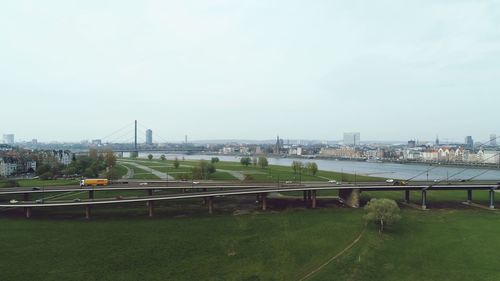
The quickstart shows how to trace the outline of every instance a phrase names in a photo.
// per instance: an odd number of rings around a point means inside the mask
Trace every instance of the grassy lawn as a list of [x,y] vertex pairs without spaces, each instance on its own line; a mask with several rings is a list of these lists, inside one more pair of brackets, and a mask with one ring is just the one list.
[[[460,203],[467,200],[467,191],[459,191],[455,190],[445,191],[439,190],[441,191],[427,191],[427,204],[429,208],[432,208],[432,204],[437,204],[440,208],[442,204],[448,204],[460,205]],[[380,192],[362,192],[361,195],[362,200],[366,200],[367,201],[372,198],[387,198],[392,199],[398,201],[403,201],[404,197],[404,191],[386,191]],[[473,191],[473,202],[486,205],[488,203],[489,193],[488,191]],[[421,192],[417,191],[411,191],[410,194],[410,202],[417,204],[421,204]]]
[[127,169],[126,167],[120,164],[119,164],[113,167],[114,172],[115,171],[118,178],[121,178],[126,175],[128,170]]
[[[278,182],[291,181],[295,182],[304,181],[322,181],[335,180],[345,182],[381,182],[385,180],[381,178],[326,171],[319,171],[315,176],[311,175],[307,172],[298,173],[294,173],[291,167],[272,165],[264,169],[254,165],[245,166],[235,162],[218,162],[215,165],[218,170],[228,170],[251,176],[253,182]],[[163,161],[159,160],[135,159],[136,160],[125,159],[121,159],[125,161],[134,161],[140,164],[162,172],[168,172],[177,179],[183,173],[191,173],[191,167],[198,166],[199,160],[180,160],[180,168],[173,168],[173,160],[167,160]],[[212,179],[225,179],[216,176]]]
[[46,220],[0,219],[0,241],[3,241],[0,280],[292,280],[307,273],[326,258],[345,247],[362,229],[359,213],[348,210],[325,210],[311,211],[290,211],[274,214],[255,214],[235,216],[230,215],[148,219],[142,218],[133,219],[75,220]]
[[[83,210],[60,210],[61,215],[56,219],[37,210],[35,219],[0,218],[0,241],[4,241],[2,249],[4,258],[0,264],[0,280],[67,280],[297,280],[317,268],[351,243],[364,227],[362,219],[363,211],[353,209],[285,210],[278,213],[255,213],[236,216],[225,213],[212,216],[206,215],[206,210],[181,217],[172,217],[172,210],[161,213],[154,219],[145,218],[146,208],[138,203],[123,209],[108,210],[100,208],[94,211],[98,216],[90,221],[82,220]],[[500,280],[500,273],[496,268],[500,258],[497,254],[500,250],[498,213],[474,209],[417,211],[403,208],[402,220],[380,236],[375,225],[369,224],[358,244],[307,280],[473,280]]]
[[309,280],[395,280],[415,281],[420,280],[448,280],[452,281],[469,280],[500,280],[500,272],[497,267],[500,261],[498,254],[500,250],[500,243],[498,218],[499,214],[485,211],[471,210],[443,210],[426,212],[407,210],[403,212],[403,219],[383,235],[378,235],[375,226],[370,226],[361,241],[350,252],[328,266]]
[[136,167],[132,165],[126,164],[121,164],[119,165],[125,166],[133,170],[134,172],[133,180],[134,179],[160,179],[149,171]]

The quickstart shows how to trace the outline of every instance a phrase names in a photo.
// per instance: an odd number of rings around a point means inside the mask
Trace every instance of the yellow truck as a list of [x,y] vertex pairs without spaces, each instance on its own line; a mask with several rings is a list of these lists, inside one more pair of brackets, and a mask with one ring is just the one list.
[[80,181],[80,185],[81,187],[86,186],[106,186],[109,184],[109,180],[107,179],[83,179]]

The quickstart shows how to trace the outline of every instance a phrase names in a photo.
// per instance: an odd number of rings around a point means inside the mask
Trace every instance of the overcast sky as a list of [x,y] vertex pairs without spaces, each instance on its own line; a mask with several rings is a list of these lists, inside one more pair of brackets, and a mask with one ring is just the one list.
[[[137,118],[142,137],[146,128],[152,128],[155,135],[169,141],[181,141],[187,133],[190,139],[272,139],[278,134],[286,139],[341,139],[344,131],[360,131],[362,140],[405,140],[413,138],[432,140],[439,134],[440,138],[461,141],[467,135],[486,140],[490,133],[499,133],[500,85],[500,2],[471,0],[313,1],[232,0],[174,1],[48,1],[2,0],[0,6],[0,133],[14,133],[17,141],[37,138],[41,141],[77,141],[96,138],[131,138],[133,120]],[[128,132],[113,133],[127,125]]]

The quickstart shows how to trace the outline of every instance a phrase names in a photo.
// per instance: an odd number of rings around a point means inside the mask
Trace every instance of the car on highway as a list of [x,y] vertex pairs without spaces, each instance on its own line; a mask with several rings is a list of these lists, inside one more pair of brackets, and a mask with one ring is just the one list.
[[81,202],[81,199],[80,198],[77,198],[73,199],[73,202]]
[[294,182],[292,181],[285,181],[285,184],[292,184]]
[[407,185],[407,182],[405,181],[394,181],[393,184],[395,186],[402,186]]
[[34,191],[39,190],[41,189],[38,187],[33,187],[32,190],[36,190]]
[[141,186],[145,186],[149,184],[145,182],[138,184]]
[[388,179],[387,178],[386,183],[394,183],[394,179]]
[[38,204],[43,204],[44,202],[44,200],[43,199],[39,199],[34,202]]
[[19,202],[18,200],[14,199],[13,199],[9,201],[11,204],[15,204]]

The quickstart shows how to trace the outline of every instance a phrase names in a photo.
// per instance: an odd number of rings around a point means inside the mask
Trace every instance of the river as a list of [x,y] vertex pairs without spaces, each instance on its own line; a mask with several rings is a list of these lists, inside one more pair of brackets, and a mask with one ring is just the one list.
[[[413,178],[415,180],[458,180],[474,178],[476,180],[500,180],[500,170],[489,170],[485,168],[453,167],[437,166],[433,166],[422,164],[408,164],[386,163],[371,162],[351,161],[343,161],[319,159],[308,159],[278,158],[268,157],[268,162],[272,165],[291,166],[292,161],[297,160],[304,162],[312,161],[316,162],[320,170],[341,172],[386,178],[407,179]],[[213,157],[217,157],[222,161],[226,161],[239,162],[241,157],[236,156],[218,155],[194,155],[172,154],[165,154],[166,158],[171,160],[177,157],[192,160],[202,159],[209,160]],[[148,153],[140,153],[139,158],[147,158]],[[154,158],[158,159],[162,153],[153,153]]]

